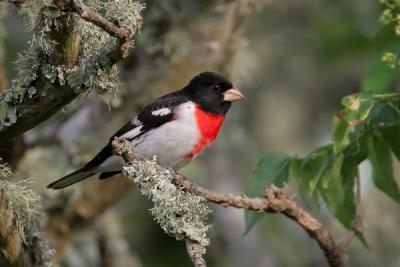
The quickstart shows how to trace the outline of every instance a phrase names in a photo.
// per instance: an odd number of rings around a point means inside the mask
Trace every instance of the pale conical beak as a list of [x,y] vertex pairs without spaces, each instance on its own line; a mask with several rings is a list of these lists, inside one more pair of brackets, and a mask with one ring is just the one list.
[[237,89],[236,88],[232,88],[223,93],[224,97],[224,99],[222,100],[232,102],[243,100],[245,98],[243,94]]

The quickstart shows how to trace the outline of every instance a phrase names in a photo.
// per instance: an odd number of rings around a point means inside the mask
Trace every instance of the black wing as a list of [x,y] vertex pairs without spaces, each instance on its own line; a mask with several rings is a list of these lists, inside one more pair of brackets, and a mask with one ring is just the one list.
[[181,91],[177,91],[163,96],[157,99],[152,103],[145,107],[140,113],[121,128],[109,139],[109,142],[92,160],[86,164],[85,168],[92,168],[101,164],[109,157],[112,155],[113,151],[111,143],[115,137],[122,137],[131,140],[140,136],[147,132],[164,124],[172,120],[174,116],[174,109],[179,105],[190,100],[183,95]]

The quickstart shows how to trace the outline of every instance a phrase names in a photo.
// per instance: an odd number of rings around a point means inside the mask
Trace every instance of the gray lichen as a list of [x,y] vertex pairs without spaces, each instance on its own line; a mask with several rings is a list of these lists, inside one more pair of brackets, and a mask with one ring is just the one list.
[[[109,54],[116,48],[117,40],[102,29],[95,25],[82,19],[76,14],[62,14],[51,0],[26,0],[22,6],[22,12],[26,20],[27,28],[32,34],[27,51],[20,55],[17,63],[18,71],[18,77],[11,84],[11,88],[0,94],[0,130],[16,122],[18,112],[17,107],[26,97],[31,98],[40,93],[42,88],[36,88],[38,85],[33,85],[36,80],[41,80],[40,84],[43,84],[43,80],[55,88],[65,86],[73,90],[77,94],[95,89],[100,93],[111,92],[120,86],[117,67],[110,61]],[[118,25],[139,29],[142,22],[140,14],[144,6],[131,0],[123,0],[117,1],[87,0],[86,4]],[[69,54],[64,56],[64,60],[59,60],[61,54]],[[72,51],[67,51],[67,43]]]
[[126,27],[130,28],[133,24],[134,25],[140,26],[142,22],[141,13],[145,7],[145,5],[135,2],[131,0],[121,0],[117,1],[108,1],[104,2],[104,8],[107,12],[105,14],[107,18],[113,21],[117,21],[120,26]]
[[19,235],[22,239],[23,244],[31,254],[34,266],[48,266],[52,253],[44,241],[40,237],[40,224],[42,219],[41,212],[41,200],[38,194],[28,188],[29,179],[14,183],[8,180],[14,175],[8,167],[0,164],[0,188],[6,195],[9,207],[12,211],[15,217],[14,222],[18,230]]
[[205,198],[185,192],[173,184],[172,181],[174,175],[170,170],[161,171],[156,167],[158,163],[155,160],[151,161],[134,161],[124,168],[125,174],[137,184],[139,184],[140,192],[150,198],[154,205],[150,210],[154,218],[165,232],[179,240],[186,238],[196,241],[206,247],[210,242],[207,237],[207,233],[211,226],[206,223],[207,218],[211,211],[209,207],[205,203]]

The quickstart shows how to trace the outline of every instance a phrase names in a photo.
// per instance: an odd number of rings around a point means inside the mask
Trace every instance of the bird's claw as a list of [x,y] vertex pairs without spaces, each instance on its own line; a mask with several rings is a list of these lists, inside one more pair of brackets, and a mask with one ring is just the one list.
[[175,170],[171,167],[166,167],[167,170],[174,176],[176,176],[176,174]]
[[198,188],[197,184],[193,181],[191,181],[190,192],[193,194],[197,195],[198,193]]

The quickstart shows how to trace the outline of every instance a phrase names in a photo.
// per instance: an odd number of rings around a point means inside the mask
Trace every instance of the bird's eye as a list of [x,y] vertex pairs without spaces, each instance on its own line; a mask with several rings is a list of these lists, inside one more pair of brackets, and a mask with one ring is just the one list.
[[213,90],[216,92],[220,92],[221,90],[221,86],[217,84],[218,85],[214,85],[213,88]]

